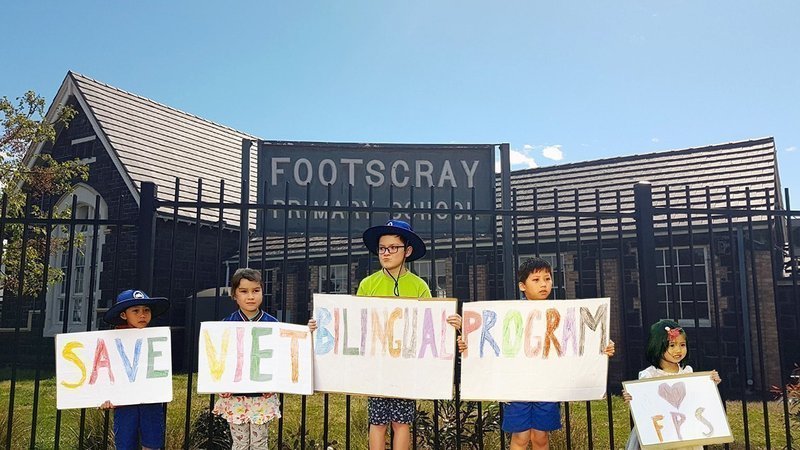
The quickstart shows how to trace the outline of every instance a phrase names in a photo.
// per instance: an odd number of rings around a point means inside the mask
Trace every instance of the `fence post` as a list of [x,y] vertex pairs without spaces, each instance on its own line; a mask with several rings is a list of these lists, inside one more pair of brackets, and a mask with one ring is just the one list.
[[649,326],[659,319],[657,300],[657,280],[655,255],[654,210],[651,184],[645,180],[634,185],[634,195],[637,245],[637,255],[639,274],[639,288],[643,333],[646,344],[648,338]]
[[252,140],[243,137],[242,142],[242,159],[241,182],[241,198],[242,208],[240,211],[240,231],[239,258],[238,267],[243,268],[248,267],[249,247],[249,210],[244,206],[250,203],[250,152],[252,145]]
[[[502,219],[502,247],[504,299],[513,299],[517,298],[519,294],[516,288],[516,270],[515,263],[513,259],[512,224],[512,216],[503,215]],[[501,185],[502,209],[508,211],[512,209],[511,194],[510,167],[510,144],[504,143],[500,144],[501,166]]]
[[138,236],[137,241],[137,288],[152,294],[153,284],[155,241],[157,197],[157,188],[155,184],[151,182],[141,182],[139,213],[137,227],[137,232]]

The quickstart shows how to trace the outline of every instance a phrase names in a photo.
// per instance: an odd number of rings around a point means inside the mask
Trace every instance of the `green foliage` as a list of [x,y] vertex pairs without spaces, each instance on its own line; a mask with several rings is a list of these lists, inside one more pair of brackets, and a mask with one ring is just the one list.
[[[86,409],[83,433],[83,448],[87,450],[104,449],[114,443],[113,427],[111,425],[111,419],[106,425],[105,416],[105,412],[95,409]],[[80,436],[80,423],[78,420],[75,424],[67,426],[67,431],[72,437],[72,441],[79,442]],[[80,410],[69,410],[64,414],[80,416]]]
[[[78,112],[69,106],[57,106],[53,120],[46,119],[45,99],[30,90],[13,102],[4,96],[0,100],[0,185],[5,200],[3,215],[9,218],[32,217],[43,218],[48,215],[40,206],[46,198],[58,199],[70,191],[75,182],[88,180],[88,167],[77,160],[58,162],[47,154],[42,154],[31,162],[29,153],[37,144],[54,142],[58,130],[67,126]],[[0,275],[0,287],[13,292],[19,292],[19,282],[23,281],[23,295],[35,296],[47,285],[60,281],[64,277],[59,268],[50,267],[47,280],[43,280],[45,264],[44,256],[48,253],[47,230],[44,226],[28,226],[26,231],[22,224],[8,224],[2,230],[4,245],[2,256],[5,269]],[[56,238],[49,243],[49,254],[54,255],[66,246],[66,239]],[[54,217],[70,217],[69,209],[53,212]],[[23,252],[26,260],[25,267],[21,267]],[[27,239],[23,248],[23,232]],[[23,280],[19,279],[19,273],[24,274]]]
[[[481,435],[497,432],[500,428],[498,403],[484,403],[479,416],[478,411],[479,402],[462,402],[460,410],[458,410],[454,401],[439,401],[438,417],[434,418],[432,414],[417,407],[418,447],[423,448],[436,448],[434,419],[438,421],[439,434],[438,439],[438,448],[456,448],[457,439],[461,444],[461,448],[469,448],[476,449],[481,448]],[[457,411],[460,418],[460,429],[457,425]],[[476,432],[480,429],[481,433]]]
[[193,420],[189,438],[190,448],[195,449],[218,450],[226,450],[231,448],[232,440],[228,423],[225,419],[218,415],[213,414],[207,407]]
[[[285,436],[280,450],[300,450],[302,448],[302,442],[303,436],[301,427],[299,427],[296,432],[291,431],[287,431],[286,436]],[[306,432],[305,439],[305,448],[309,450],[323,450],[331,448],[337,448],[338,442],[334,440],[328,443],[324,443],[311,437]]]

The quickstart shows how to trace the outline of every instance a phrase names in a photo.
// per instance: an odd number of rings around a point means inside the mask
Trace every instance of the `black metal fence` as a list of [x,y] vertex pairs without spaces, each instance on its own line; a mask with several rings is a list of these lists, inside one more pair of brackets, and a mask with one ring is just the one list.
[[[219,185],[219,201],[204,200],[202,181],[197,181],[195,201],[181,201],[181,185],[176,182],[174,199],[158,199],[153,185],[143,184],[138,210],[124,207],[132,200],[122,198],[103,209],[99,196],[91,206],[72,198],[69,218],[54,218],[54,206],[42,201],[37,215],[29,204],[22,215],[7,214],[4,200],[0,226],[4,268],[17,267],[17,273],[7,273],[0,312],[0,337],[3,347],[0,400],[8,401],[0,441],[5,448],[106,448],[111,445],[108,415],[92,410],[54,411],[53,333],[102,328],[97,319],[118,291],[134,287],[171,298],[174,307],[164,322],[173,328],[176,398],[167,405],[167,448],[225,448],[226,425],[209,414],[215,397],[193,393],[199,321],[220,317],[232,305],[223,288],[234,268],[245,264],[261,270],[265,283],[264,309],[285,321],[306,323],[313,292],[354,293],[358,281],[379,267],[360,242],[361,231],[350,227],[353,215],[366,214],[373,225],[393,217],[413,220],[423,214],[438,215],[442,220],[425,221],[429,229],[416,229],[428,243],[428,254],[411,269],[427,280],[433,292],[467,301],[514,298],[515,276],[504,268],[534,254],[552,261],[555,273],[553,299],[612,297],[612,337],[617,343],[617,354],[610,362],[607,398],[601,401],[563,404],[563,430],[552,434],[551,448],[622,448],[631,428],[626,406],[618,396],[621,380],[633,379],[644,366],[645,329],[659,318],[676,318],[688,332],[691,364],[701,370],[717,369],[724,380],[720,388],[737,441],[730,448],[792,448],[798,425],[797,380],[792,378],[794,364],[800,361],[800,303],[797,246],[799,211],[791,211],[787,192],[781,204],[774,191],[677,188],[652,191],[646,183],[624,192],[511,190],[511,208],[491,210],[420,209],[400,210],[394,207],[320,206],[234,204],[224,201],[225,184]],[[281,395],[282,418],[270,426],[272,448],[366,448],[365,399],[347,395],[319,394],[310,397]],[[500,409],[496,403],[460,402],[457,364],[453,401],[418,402],[418,416],[413,428],[413,448],[506,448],[508,437],[499,431]],[[327,233],[314,236],[305,230],[272,229],[267,236],[250,236],[246,258],[239,253],[238,228],[224,219],[242,211],[249,222],[256,212],[310,221],[312,217],[328,221]],[[475,232],[481,219],[498,224],[489,235]],[[332,234],[330,224],[334,220],[347,221],[347,233]],[[46,289],[29,293],[32,273]],[[471,222],[471,233],[458,234],[456,222]],[[52,281],[52,270],[64,272],[60,281]]]

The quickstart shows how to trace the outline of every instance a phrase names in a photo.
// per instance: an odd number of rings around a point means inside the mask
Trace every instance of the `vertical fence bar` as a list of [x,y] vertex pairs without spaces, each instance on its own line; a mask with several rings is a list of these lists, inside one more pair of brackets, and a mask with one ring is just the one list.
[[[689,185],[685,186],[685,199],[687,211],[687,225],[689,252],[690,281],[691,287],[693,313],[694,323],[693,322],[695,333],[700,334],[700,326],[698,314],[697,297],[697,282],[695,272],[695,255],[694,234],[693,217],[691,213],[691,193]],[[695,354],[697,363],[703,362],[702,366],[706,367],[704,355],[700,347],[699,339],[692,339]],[[683,297],[681,294],[681,301],[683,302]],[[706,307],[706,312],[709,310]]]
[[[250,155],[253,141],[247,138],[243,138],[241,147],[242,153],[241,186],[240,186],[242,207],[240,211],[239,225],[240,229],[239,250],[239,268],[243,268],[248,267],[249,247],[249,210],[248,206],[250,199]],[[266,221],[266,217],[262,217],[262,224]],[[261,146],[259,140],[257,152]]]
[[[576,298],[584,298],[583,291],[584,277],[582,252],[581,229],[580,195],[578,189],[574,189],[574,209],[576,214],[575,219],[576,250],[578,278]],[[585,405],[586,409],[587,431],[587,443],[590,450],[594,448],[593,437],[592,414],[591,402],[586,400]]]
[[[304,237],[305,241],[304,250],[304,255],[305,273],[307,278],[310,277],[310,221],[311,211],[308,206],[311,205],[311,199],[310,184],[306,184],[306,196],[305,203],[306,207],[305,222],[305,230]],[[300,440],[300,449],[305,450],[306,446],[307,414],[307,396],[303,395],[301,398],[301,424],[299,436]],[[308,303],[308,295],[309,291],[307,288],[304,297]],[[310,285],[310,283],[306,283],[306,287]]]
[[11,348],[11,373],[10,388],[8,393],[9,397],[9,401],[7,417],[7,436],[6,447],[10,450],[12,443],[12,436],[17,375],[17,362],[19,355],[19,347],[20,317],[22,313],[22,305],[24,297],[24,281],[26,270],[27,260],[28,228],[29,228],[28,221],[31,217],[31,211],[30,198],[26,196],[23,214],[19,267],[18,272],[18,280],[16,304],[14,320],[14,333]]
[[757,345],[759,357],[759,364],[761,387],[762,406],[764,421],[765,441],[767,448],[771,448],[770,428],[768,410],[768,391],[766,383],[765,355],[763,349],[763,338],[758,277],[757,270],[757,262],[755,252],[755,237],[754,235],[751,196],[750,188],[746,186],[745,191],[747,215],[747,224],[749,243],[752,289],[755,314],[757,338]]
[[[169,276],[168,297],[172,303],[174,300],[174,285],[175,261],[176,247],[178,239],[177,235],[178,231],[178,203],[180,199],[180,178],[176,177],[174,187],[174,202],[172,214],[172,224],[170,250]],[[174,323],[172,319],[173,317],[173,308],[168,309],[168,319],[170,324]],[[166,419],[169,409],[169,402],[164,402],[164,415]],[[187,363],[185,358],[189,355],[184,355],[184,366],[189,367],[188,371],[192,371],[191,363]],[[164,428],[164,439],[165,447],[168,446],[166,427]],[[187,396],[192,395],[187,389]],[[117,235],[117,242],[119,237],[119,232]],[[115,250],[119,247],[115,244]],[[117,266],[115,263],[115,275]],[[122,210],[120,200],[120,211]],[[108,434],[106,429],[106,436]]]
[[[122,252],[119,249],[120,238],[122,233],[123,228],[121,224],[118,224],[114,240],[114,251],[112,283],[112,293],[118,291],[119,265],[119,259]],[[108,449],[108,444],[111,410],[105,410],[104,413],[103,438],[103,448]],[[117,205],[117,219],[121,222],[123,215],[123,208],[124,194],[121,194],[118,199]],[[173,244],[173,256],[174,254],[174,242]],[[177,224],[177,220],[175,220],[175,224]]]
[[[722,355],[723,351],[721,334],[722,324],[720,317],[719,302],[719,295],[717,287],[716,254],[714,223],[714,216],[711,210],[712,206],[710,187],[705,187],[705,201],[707,212],[707,231],[709,247],[709,254],[712,290],[711,290],[714,312],[714,326],[716,333],[717,357],[716,367],[722,370]],[[720,390],[723,407],[727,410],[727,389],[724,383]],[[729,450],[729,444],[725,443],[724,448]]]
[[[326,293],[330,293],[331,281],[331,249],[330,245],[331,241],[331,217],[334,211],[330,208],[332,204],[331,200],[332,194],[331,185],[327,184],[327,206],[328,212],[326,215],[326,241],[328,244],[326,248],[325,259],[326,257],[326,279],[328,283],[328,286],[325,290]],[[324,404],[323,409],[323,446],[327,447],[329,440],[329,428],[328,424],[329,420],[329,394],[324,392],[323,400]]]
[[[68,332],[70,322],[69,317],[71,293],[72,286],[71,286],[73,262],[74,255],[75,231],[74,223],[77,206],[77,196],[73,195],[72,200],[71,207],[68,244],[68,257],[67,272],[65,275],[66,282],[64,284],[65,288],[64,309],[64,313],[62,325],[62,333]],[[54,446],[55,450],[59,449],[60,442],[61,422],[61,410],[56,409],[55,433]]]
[[[89,332],[92,328],[93,317],[96,310],[94,300],[95,287],[97,264],[97,247],[99,228],[100,196],[96,195],[95,201],[92,234],[90,274],[89,291],[88,295],[87,310],[86,327],[85,331]],[[79,449],[84,449],[84,444],[86,409],[81,407],[80,415],[79,436]]]
[[[504,212],[501,219],[502,227],[502,236],[503,262],[504,266],[503,275],[505,294],[505,298],[512,298],[515,288],[515,284],[513,281],[513,274],[516,272],[512,262],[513,257],[512,248],[511,217]],[[506,212],[511,211],[511,180],[510,173],[511,169],[510,156],[510,144],[504,143],[500,145],[501,165],[501,189],[502,209]]]
[[[290,212],[288,208],[289,202],[289,183],[287,182],[284,187],[284,204],[287,208],[283,210],[284,212],[284,220],[283,224],[284,234],[283,245],[282,278],[281,286],[282,292],[280,309],[282,314],[280,320],[286,322],[286,310],[288,291],[287,287],[288,279],[288,255],[289,251],[288,242],[288,223]],[[284,414],[284,405],[285,395],[282,393],[279,394],[280,410],[281,416],[278,421],[278,448],[283,448]],[[266,240],[266,232],[263,238]]]
[[642,328],[643,342],[647,342],[649,330],[649,326],[658,320],[658,310],[653,311],[648,302],[657,298],[655,247],[654,220],[654,211],[651,185],[647,182],[639,182],[634,187],[635,211],[639,274],[640,298],[642,317]]
[[[558,189],[553,188],[553,195],[554,236],[555,240],[555,267],[558,275],[555,279],[557,284],[553,289],[553,299],[566,299],[566,283],[564,267],[565,263],[561,254],[560,217],[559,193]],[[564,401],[564,407],[565,427],[566,437],[565,435],[567,449],[572,450],[572,432],[570,406],[570,402]]]
[[[220,180],[219,187],[219,202],[216,243],[215,266],[214,312],[213,315],[215,321],[220,317],[219,307],[220,307],[221,286],[222,282],[221,278],[222,256],[222,242],[224,219],[224,200],[225,184],[224,180]],[[215,399],[215,394],[209,394],[208,421],[207,431],[209,443],[213,442],[214,424],[214,414],[213,414]]]
[[[353,280],[351,275],[352,257],[352,211],[348,211],[347,218],[347,290],[348,294],[353,294]],[[345,399],[345,449],[350,450],[351,443],[350,434],[351,428],[350,424],[351,420],[351,398],[350,394],[346,394]],[[353,185],[348,183],[348,205],[352,205],[352,195]]]
[[[46,339],[44,335],[45,317],[51,254],[52,234],[52,224],[54,209],[53,205],[50,205],[47,213],[47,221],[45,225],[45,250],[42,259],[43,263],[42,288],[39,297],[40,310],[37,321],[36,332],[39,338],[34,381],[34,386],[30,442],[30,450],[36,450],[36,439],[38,416],[38,408],[40,391],[41,371],[43,364],[42,357]],[[0,232],[0,243],[2,240],[2,232]],[[0,249],[0,254],[2,254],[2,249]]]
[[192,291],[190,309],[190,322],[187,328],[187,335],[190,336],[189,353],[189,360],[190,364],[187,376],[187,385],[186,414],[184,426],[184,449],[188,450],[190,442],[190,431],[192,411],[191,406],[192,402],[193,380],[193,374],[197,364],[197,343],[195,337],[196,333],[196,313],[197,293],[199,289],[199,280],[198,271],[200,252],[200,236],[202,213],[202,200],[203,180],[198,178],[197,183],[196,212],[195,221],[194,253],[193,262],[195,270],[193,271],[192,282],[193,289]]
[[[787,380],[784,379],[784,371],[786,367],[786,362],[784,350],[780,338],[783,335],[782,330],[782,321],[779,315],[778,291],[777,274],[780,272],[773,266],[777,256],[773,253],[778,248],[775,243],[775,234],[776,232],[774,222],[778,220],[778,215],[773,216],[771,197],[769,189],[765,189],[765,202],[767,210],[768,231],[769,239],[770,266],[772,277],[772,289],[775,294],[773,298],[775,303],[776,313],[776,320],[777,334],[779,338],[778,347],[779,361],[780,366],[779,373],[780,387],[783,410],[784,427],[786,440],[786,448],[792,448],[791,439],[791,430],[789,408],[787,394]],[[776,254],[782,256],[780,250]]]
[[[599,295],[602,298],[606,297],[605,288],[605,274],[603,264],[603,245],[602,222],[601,210],[600,193],[599,189],[595,189],[594,197],[595,201],[596,225],[597,256]],[[606,398],[608,423],[609,425],[609,448],[614,449],[614,443],[613,397],[611,394],[611,384],[610,379],[607,375]],[[622,213],[618,209],[617,214]]]
[[[456,286],[455,282],[457,253],[456,238],[455,215],[451,213],[449,216],[450,220],[451,252],[453,272],[454,297],[458,297],[455,292]],[[460,410],[461,406],[460,393],[456,388],[454,399],[454,406],[456,417],[456,434],[460,435],[461,431],[460,424]],[[435,403],[435,427],[434,442],[436,448],[441,448],[442,443],[439,436],[440,432],[438,425],[439,416],[439,412],[436,407],[439,403]],[[454,205],[455,199],[455,190],[451,186],[450,193],[450,205]],[[460,380],[461,369],[457,363],[455,371],[455,379]],[[446,416],[444,420],[450,420]],[[447,410],[445,407],[445,417]]]
[[800,298],[800,290],[798,290],[798,279],[800,276],[800,267],[798,267],[798,256],[795,251],[794,232],[789,189],[786,187],[785,192],[787,229],[790,265],[790,270],[792,281],[792,298],[795,299],[795,317],[800,317],[800,301],[796,301]]
[[[479,302],[478,287],[478,269],[477,240],[476,222],[477,218],[477,213],[470,214],[471,222],[472,259],[473,285],[474,300]],[[475,425],[475,430],[478,440],[478,449],[483,450],[482,413],[482,403],[477,400],[477,415]],[[471,203],[474,207],[476,198],[475,187],[471,187]],[[455,352],[456,360],[460,365],[461,356],[456,346]],[[513,221],[513,230],[516,235],[516,220]],[[456,385],[457,391],[460,391],[460,378]]]
[[[665,272],[665,282],[669,287],[669,296],[666,297],[665,307],[666,317],[674,320],[679,323],[683,316],[678,285],[679,279],[679,271],[676,266],[675,261],[675,249],[673,227],[672,222],[675,215],[671,210],[671,190],[669,184],[665,188],[665,205],[667,212],[667,218],[666,222],[667,226],[668,246],[666,253],[666,261],[661,260],[668,268]],[[657,320],[658,316],[652,318]]]
[[743,428],[745,439],[745,445],[746,449],[750,449],[750,438],[748,414],[746,395],[746,383],[747,373],[745,349],[742,343],[742,338],[749,339],[749,336],[742,336],[743,321],[748,320],[742,316],[741,303],[741,299],[746,298],[747,292],[743,293],[739,291],[739,273],[736,252],[738,245],[733,244],[737,242],[734,236],[734,228],[732,202],[730,187],[726,187],[725,192],[726,197],[727,215],[728,235],[731,251],[731,270],[733,283],[733,302],[735,306],[735,316],[737,348],[741,350],[738,360],[740,379],[740,394],[742,409]]

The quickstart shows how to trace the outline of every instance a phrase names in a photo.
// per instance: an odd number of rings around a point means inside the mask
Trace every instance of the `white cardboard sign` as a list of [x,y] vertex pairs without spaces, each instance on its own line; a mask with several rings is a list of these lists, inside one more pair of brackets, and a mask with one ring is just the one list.
[[172,373],[170,331],[168,327],[129,329],[58,334],[55,341],[57,400],[57,409],[96,407],[108,400],[115,406],[168,402],[172,400]]
[[690,374],[653,378],[623,382],[623,386],[632,397],[630,405],[640,443],[643,449],[665,449],[733,442],[733,438],[717,387],[710,377],[711,372],[700,372]]
[[314,314],[318,327],[314,337],[315,389],[319,391],[420,399],[452,399],[455,354],[455,329],[446,323],[446,318],[456,312],[456,302],[452,300],[430,299],[404,299],[324,294],[314,294]]
[[461,381],[461,399],[466,400],[531,401],[572,401],[601,399],[606,392],[608,357],[603,353],[608,342],[609,318],[609,298],[596,299],[541,301],[526,301],[520,300],[471,302],[463,304],[463,335],[469,348],[462,356]]
[[203,322],[201,326],[198,356],[198,393],[256,393],[273,392],[309,395],[313,393],[313,368],[311,334],[306,326],[274,322]]

